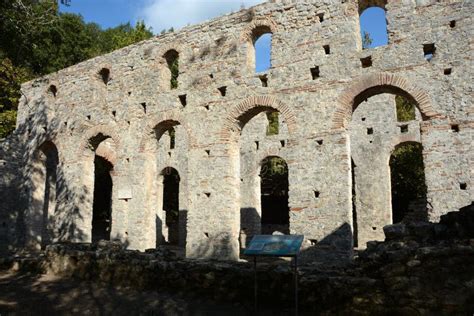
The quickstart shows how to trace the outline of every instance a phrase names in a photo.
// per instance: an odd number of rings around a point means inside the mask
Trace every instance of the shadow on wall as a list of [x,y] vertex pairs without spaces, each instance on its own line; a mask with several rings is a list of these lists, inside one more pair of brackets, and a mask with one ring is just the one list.
[[71,188],[66,180],[68,166],[63,165],[61,161],[56,164],[55,183],[45,183],[52,178],[48,177],[45,162],[38,161],[38,152],[45,143],[54,144],[55,140],[60,134],[72,132],[73,128],[55,118],[51,119],[47,117],[43,99],[26,102],[26,106],[35,110],[32,114],[19,123],[16,130],[7,138],[0,140],[0,201],[0,252],[13,252],[20,248],[26,247],[37,249],[44,247],[46,242],[67,240],[76,241],[84,240],[86,235],[78,225],[83,219],[79,211],[81,205],[85,203],[88,195],[87,188],[83,186]]
[[319,241],[310,239],[311,245],[307,247],[303,247],[299,258],[299,262],[304,263],[311,262],[311,263],[335,266],[348,264],[352,258],[353,250],[353,238],[351,225],[348,223],[344,223],[321,240]]
[[209,258],[223,260],[230,260],[235,261],[239,259],[239,247],[237,238],[232,237],[231,233],[226,232],[222,232],[216,234],[204,233],[204,239],[202,239],[197,243],[192,244],[192,253],[189,253],[189,257],[194,258]]
[[261,217],[255,208],[251,207],[245,208],[240,208],[240,224],[239,243],[241,249],[246,248],[254,235],[260,234],[261,228]]

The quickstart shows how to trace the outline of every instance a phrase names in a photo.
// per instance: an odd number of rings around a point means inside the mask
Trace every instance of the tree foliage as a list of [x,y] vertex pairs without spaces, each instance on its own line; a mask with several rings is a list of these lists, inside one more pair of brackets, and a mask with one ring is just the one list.
[[426,199],[426,195],[427,189],[425,181],[425,176],[422,152],[422,145],[418,143],[405,143],[394,150],[390,159],[392,191],[392,202],[394,215],[398,215],[399,219],[394,217],[394,222],[397,222],[403,219],[403,216],[406,212],[410,203],[410,202],[422,199]]
[[58,3],[69,5],[70,0],[0,0],[0,79],[1,104],[0,111],[0,137],[4,137],[14,129],[16,114],[16,110],[20,92],[20,84],[24,81],[62,69],[88,59],[149,38],[154,34],[143,22],[138,22],[134,27],[127,23],[103,31],[96,23],[85,23],[81,15],[66,13],[60,13]]
[[402,122],[410,121],[416,119],[415,107],[417,107],[411,101],[406,98],[399,95],[398,94],[395,98],[396,103],[397,121]]
[[21,96],[20,91],[20,87],[21,83],[29,78],[28,70],[18,67],[14,67],[12,63],[8,58],[5,58],[0,61],[0,138],[7,136],[10,132],[14,130],[16,122],[16,113],[19,100]]

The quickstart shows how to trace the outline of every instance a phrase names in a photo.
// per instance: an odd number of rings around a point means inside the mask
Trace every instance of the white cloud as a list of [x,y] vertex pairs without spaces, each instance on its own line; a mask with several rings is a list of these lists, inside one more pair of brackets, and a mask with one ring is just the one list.
[[238,11],[243,4],[246,8],[266,1],[264,0],[147,0],[144,7],[137,12],[137,19],[144,20],[147,25],[153,28],[154,33],[158,33],[162,30],[171,28],[178,29],[189,24],[194,24],[234,11]]

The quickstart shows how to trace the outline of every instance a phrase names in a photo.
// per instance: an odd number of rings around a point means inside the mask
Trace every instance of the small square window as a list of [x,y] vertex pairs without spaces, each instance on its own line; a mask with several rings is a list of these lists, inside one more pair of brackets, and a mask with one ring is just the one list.
[[436,48],[434,43],[429,43],[431,44],[424,44],[423,47],[424,56],[425,60],[430,61],[432,60],[435,54]]
[[363,68],[367,68],[372,66],[372,61],[371,56],[366,56],[368,57],[362,58],[360,59],[362,67]]
[[310,69],[312,77],[313,81],[314,80],[320,77],[320,71],[319,66],[314,66],[316,67],[310,68]]
[[323,47],[326,55],[329,55],[330,53],[330,46],[328,45],[324,45]]

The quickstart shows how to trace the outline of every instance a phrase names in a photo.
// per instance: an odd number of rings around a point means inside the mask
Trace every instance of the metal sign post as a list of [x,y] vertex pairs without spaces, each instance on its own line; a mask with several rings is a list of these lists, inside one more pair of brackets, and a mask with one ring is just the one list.
[[258,292],[257,269],[257,257],[260,256],[286,257],[290,257],[294,258],[294,283],[295,305],[295,315],[298,315],[298,282],[297,259],[304,236],[302,235],[255,235],[252,239],[247,249],[245,249],[244,254],[249,256],[253,256],[254,260],[254,305],[255,313],[257,313],[258,307]]

